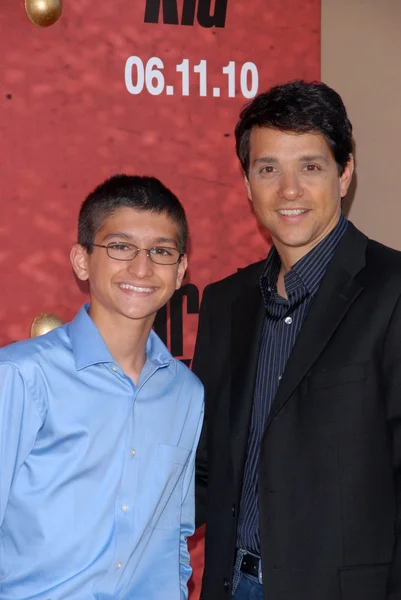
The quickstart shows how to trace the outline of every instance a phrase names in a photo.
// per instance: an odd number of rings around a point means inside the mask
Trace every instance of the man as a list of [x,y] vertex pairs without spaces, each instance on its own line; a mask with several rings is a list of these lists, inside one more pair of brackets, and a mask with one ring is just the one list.
[[180,286],[187,266],[186,245],[188,230],[184,211],[176,196],[155,178],[119,175],[108,180],[93,191],[84,202],[79,215],[78,242],[71,250],[72,267],[78,279],[89,282],[90,304],[83,307],[72,322],[44,336],[5,347],[0,352],[0,600],[80,600],[180,600],[187,599],[187,581],[191,572],[186,538],[193,533],[194,506],[193,479],[195,450],[202,421],[203,389],[196,377],[180,362],[175,360],[151,328],[157,311]]
[[401,254],[366,238],[341,213],[341,200],[346,194],[353,174],[352,129],[340,96],[324,84],[298,81],[275,87],[255,98],[241,113],[236,129],[237,152],[244,172],[247,191],[259,223],[270,232],[273,245],[267,258],[205,289],[193,369],[205,384],[206,419],[198,456],[198,522],[206,521],[206,553],[202,600],[221,600],[233,595],[235,600],[401,600],[400,492],[401,424]]

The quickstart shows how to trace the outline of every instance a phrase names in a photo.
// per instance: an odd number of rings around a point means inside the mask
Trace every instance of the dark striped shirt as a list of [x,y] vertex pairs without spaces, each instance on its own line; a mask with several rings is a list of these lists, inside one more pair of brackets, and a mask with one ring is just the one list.
[[328,236],[293,266],[284,278],[288,301],[277,294],[277,283],[281,262],[274,245],[268,256],[263,274],[260,281],[260,286],[266,309],[266,315],[261,337],[253,407],[248,442],[248,447],[245,465],[237,537],[237,546],[260,556],[259,514],[258,497],[258,474],[260,445],[266,420],[289,356],[306,315],[312,304],[325,272],[337,245],[347,228],[348,222],[342,215],[339,222]]

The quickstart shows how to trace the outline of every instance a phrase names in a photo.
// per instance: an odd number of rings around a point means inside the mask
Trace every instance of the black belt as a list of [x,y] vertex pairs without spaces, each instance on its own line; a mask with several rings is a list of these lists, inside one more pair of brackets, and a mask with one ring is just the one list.
[[258,579],[259,583],[262,583],[262,576],[261,559],[254,555],[247,553],[243,555],[240,567],[240,571],[253,576]]

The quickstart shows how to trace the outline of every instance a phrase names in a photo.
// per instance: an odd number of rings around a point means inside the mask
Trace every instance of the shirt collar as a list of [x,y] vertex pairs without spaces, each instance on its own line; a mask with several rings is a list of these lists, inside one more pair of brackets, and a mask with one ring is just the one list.
[[[77,370],[80,370],[96,364],[103,363],[116,364],[115,360],[112,356],[98,329],[88,313],[90,304],[85,304],[81,308],[77,315],[69,324],[69,331],[74,359]],[[146,352],[147,362],[149,361],[157,367],[167,367],[175,377],[177,368],[176,362],[158,335],[152,330],[149,335],[146,345]]]
[[151,329],[146,345],[146,351],[147,361],[151,362],[158,367],[168,367],[172,374],[175,376],[177,371],[177,363],[165,345],[155,331]]
[[[317,292],[324,274],[333,255],[336,247],[346,230],[348,225],[347,219],[341,214],[339,221],[333,230],[316,246],[296,263],[284,277],[287,293],[302,283],[310,295],[314,296]],[[273,245],[267,258],[265,268],[261,279],[262,291],[266,286],[266,282],[271,290],[275,290],[281,263],[280,258],[276,249]]]

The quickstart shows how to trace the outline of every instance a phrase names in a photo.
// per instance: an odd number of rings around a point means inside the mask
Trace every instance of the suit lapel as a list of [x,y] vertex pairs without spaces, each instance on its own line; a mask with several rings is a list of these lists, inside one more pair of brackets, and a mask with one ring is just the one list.
[[248,438],[249,426],[253,403],[253,397],[257,368],[259,345],[265,314],[265,309],[259,285],[259,279],[263,271],[263,264],[247,287],[235,301],[232,314],[231,365],[232,372],[231,385],[230,424],[233,463],[235,476],[242,472],[242,464],[244,460]]
[[289,358],[278,389],[266,425],[266,429],[274,417],[287,401],[295,389],[306,375],[325,347],[352,304],[361,292],[363,288],[355,279],[356,274],[365,266],[365,258],[367,238],[349,222],[348,228],[335,253],[323,280],[309,313],[305,319]]

